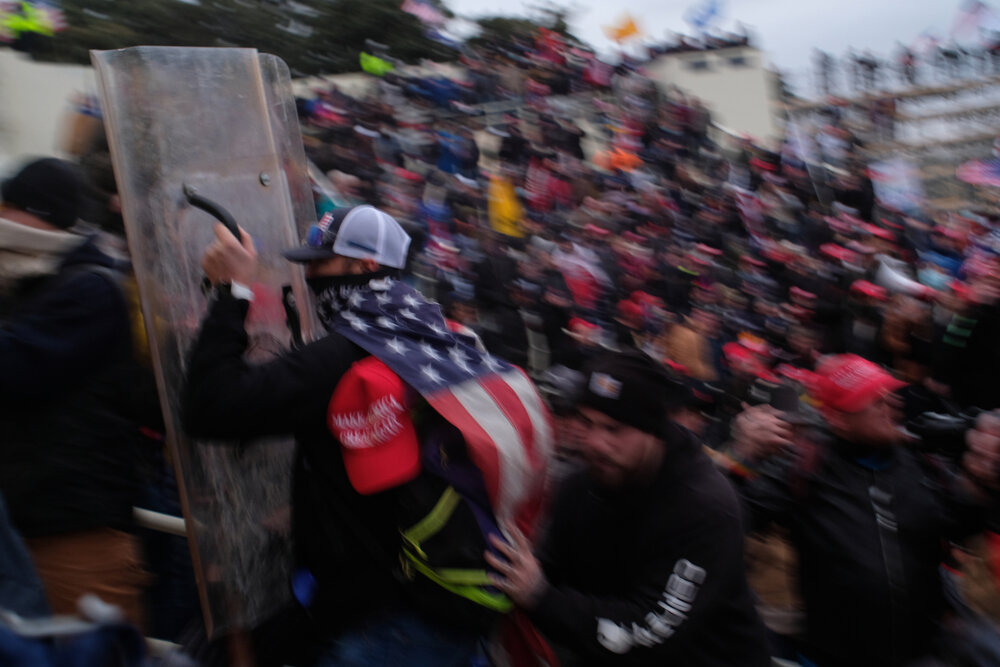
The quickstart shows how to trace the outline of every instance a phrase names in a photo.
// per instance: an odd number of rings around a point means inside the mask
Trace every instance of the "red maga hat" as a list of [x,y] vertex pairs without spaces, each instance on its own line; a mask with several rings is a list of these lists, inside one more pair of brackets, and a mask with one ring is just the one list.
[[339,382],[329,403],[327,415],[328,428],[341,444],[341,453],[349,480],[358,493],[371,494],[391,488],[412,480],[420,472],[419,446],[416,431],[409,414],[410,404],[408,387],[389,367],[375,357],[370,356],[354,364]]
[[844,261],[852,261],[855,257],[855,253],[840,245],[831,243],[820,245],[819,249],[822,254],[837,260]]
[[850,287],[851,292],[859,294],[882,301],[888,299],[888,293],[885,288],[864,280],[857,280]]
[[789,291],[790,295],[798,297],[803,299],[810,300],[816,299],[816,294],[807,291],[797,286],[792,286]]
[[702,243],[698,243],[695,248],[698,252],[715,257],[721,256],[724,252],[720,249],[714,248]]
[[871,224],[865,224],[864,229],[868,234],[887,241],[895,241],[896,239],[895,234],[890,230]]
[[905,386],[905,382],[897,379],[875,363],[853,354],[844,354],[827,358],[821,361],[817,368],[818,382],[816,398],[821,401],[824,407],[845,412],[857,412],[868,407],[885,394],[894,392]]

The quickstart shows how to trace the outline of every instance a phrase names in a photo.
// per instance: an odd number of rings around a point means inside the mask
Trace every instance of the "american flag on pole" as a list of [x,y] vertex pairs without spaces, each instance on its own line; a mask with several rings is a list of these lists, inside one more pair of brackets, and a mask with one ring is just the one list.
[[497,521],[513,520],[525,534],[531,535],[541,507],[545,467],[554,445],[549,413],[533,383],[522,370],[485,352],[474,338],[451,331],[438,306],[404,283],[383,277],[359,286],[341,286],[338,299],[320,302],[319,309],[323,322],[385,363],[463,434],[472,461],[481,472]]
[[956,13],[950,34],[952,39],[974,41],[978,40],[980,27],[989,22],[995,15],[991,8],[979,0],[967,0]]

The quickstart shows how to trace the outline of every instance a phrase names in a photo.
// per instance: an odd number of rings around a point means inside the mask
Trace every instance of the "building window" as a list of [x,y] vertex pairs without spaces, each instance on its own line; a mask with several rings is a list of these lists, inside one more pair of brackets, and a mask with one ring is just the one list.
[[710,69],[709,62],[707,59],[699,59],[697,60],[689,60],[687,64],[689,69],[694,70],[706,70]]

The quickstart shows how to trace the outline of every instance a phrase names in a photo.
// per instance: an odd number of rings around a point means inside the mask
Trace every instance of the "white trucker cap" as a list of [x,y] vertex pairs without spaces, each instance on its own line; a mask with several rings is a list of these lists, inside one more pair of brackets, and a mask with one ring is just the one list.
[[285,251],[284,256],[291,261],[304,262],[328,258],[338,255],[359,259],[372,258],[381,266],[402,269],[405,265],[411,238],[393,217],[370,205],[361,205],[349,208],[342,208],[325,214],[318,224],[312,226],[308,232],[305,244]]

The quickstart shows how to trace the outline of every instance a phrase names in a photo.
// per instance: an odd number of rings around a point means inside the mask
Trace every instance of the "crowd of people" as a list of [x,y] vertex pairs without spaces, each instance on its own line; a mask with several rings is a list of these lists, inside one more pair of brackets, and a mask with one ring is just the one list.
[[[217,291],[189,360],[183,403],[191,434],[237,438],[292,432],[298,440],[292,529],[296,545],[295,599],[306,609],[281,637],[298,643],[306,626],[322,625],[314,664],[474,664],[494,615],[442,612],[437,596],[405,589],[395,568],[400,529],[395,488],[432,465],[422,449],[402,464],[400,444],[376,472],[337,447],[360,435],[327,416],[343,379],[414,408],[399,376],[438,412],[419,419],[412,439],[434,443],[434,465],[446,472],[457,433],[470,445],[483,435],[454,422],[431,389],[461,377],[503,377],[519,432],[552,503],[537,536],[523,523],[484,519],[469,491],[467,522],[480,528],[490,578],[447,588],[494,612],[518,609],[550,641],[563,664],[767,665],[772,656],[817,666],[992,665],[1000,658],[996,603],[1000,573],[976,566],[996,550],[1000,483],[1000,346],[1000,217],[997,210],[896,210],[876,200],[862,143],[832,112],[806,162],[800,136],[773,147],[718,131],[705,104],[676,90],[661,90],[635,66],[623,65],[595,84],[561,41],[546,33],[516,58],[496,63],[470,54],[465,85],[388,76],[363,100],[329,88],[298,104],[308,157],[330,180],[314,183],[319,224],[288,258],[303,263],[327,336],[260,367],[241,361],[256,253],[248,233],[236,238],[220,226],[202,264]],[[20,612],[67,611],[92,582],[71,573],[80,553],[114,553],[118,578],[109,592],[136,623],[144,614],[129,607],[145,584],[128,527],[136,472],[115,472],[131,458],[107,439],[135,444],[136,435],[117,433],[126,421],[157,427],[132,391],[128,416],[102,410],[130,380],[128,300],[109,275],[115,264],[88,239],[67,232],[83,210],[84,190],[108,205],[107,164],[90,156],[82,176],[63,162],[32,164],[4,185],[2,219],[4,270],[0,363],[6,369],[3,418],[13,436],[0,469],[0,488],[45,589],[41,599],[23,543],[12,540],[18,564]],[[530,385],[519,383],[516,365],[534,379],[552,414],[552,464],[538,464],[547,440]],[[433,512],[408,531],[410,570],[430,567],[421,548]],[[469,105],[506,98],[524,102],[491,125]],[[412,345],[431,361],[416,368],[401,351]],[[528,497],[537,480],[527,477],[515,485]],[[441,494],[441,479],[419,495]]]
[[[688,403],[677,415],[726,471],[749,475],[744,497],[763,513],[761,526],[771,526],[780,505],[786,537],[799,555],[806,615],[791,623],[786,612],[768,617],[792,657],[804,631],[816,664],[901,664],[932,649],[930,625],[944,618],[944,584],[937,569],[955,557],[930,545],[986,528],[975,501],[965,509],[931,505],[948,520],[927,534],[928,509],[895,508],[928,549],[909,542],[897,557],[856,543],[882,520],[869,506],[873,479],[885,470],[886,497],[902,503],[907,484],[932,484],[923,459],[940,457],[960,469],[963,433],[974,425],[977,412],[1000,408],[993,381],[997,366],[992,326],[998,294],[996,210],[896,210],[876,200],[863,145],[832,108],[820,130],[768,150],[747,137],[717,137],[706,107],[676,91],[657,91],[638,71],[622,70],[615,74],[615,104],[589,99],[569,115],[561,105],[535,100],[491,127],[474,118],[428,120],[377,99],[353,100],[334,91],[320,96],[343,112],[339,128],[306,117],[306,132],[320,139],[309,147],[310,156],[355,198],[386,208],[415,238],[409,266],[414,283],[439,300],[449,316],[477,333],[493,353],[528,369],[552,399],[563,433],[559,452],[570,461],[578,455],[572,387],[607,349],[639,349],[683,379]],[[792,426],[775,440],[817,441],[840,456],[804,473],[784,459],[779,483],[757,468],[759,443],[744,456],[736,433],[760,396],[785,395],[792,388]],[[839,374],[861,381],[869,395],[843,412],[874,406],[880,393],[899,395],[899,403],[878,404],[885,433],[875,437],[859,425],[839,429],[824,387]],[[818,502],[844,513],[842,502],[866,505],[862,514],[827,526],[797,499],[799,479],[816,474]],[[892,557],[904,558],[905,581],[894,581]],[[864,618],[836,619],[845,609],[865,610]],[[816,162],[805,162],[800,141],[809,141]],[[862,566],[872,579],[847,586]],[[879,442],[899,445],[894,455],[871,446]],[[821,497],[828,484],[847,497]],[[858,390],[842,379],[844,396]],[[755,500],[763,489],[778,496]],[[907,383],[897,393],[892,377]],[[938,424],[929,415],[952,415]],[[585,159],[583,145],[597,148]]]

